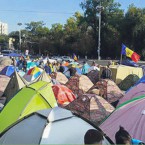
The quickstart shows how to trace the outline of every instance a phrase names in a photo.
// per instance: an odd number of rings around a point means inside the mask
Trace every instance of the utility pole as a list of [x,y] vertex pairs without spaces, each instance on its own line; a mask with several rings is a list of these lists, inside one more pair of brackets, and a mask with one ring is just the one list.
[[105,7],[101,6],[101,0],[100,1],[100,6],[97,7],[97,8],[99,11],[99,25],[98,38],[98,51],[97,49],[98,53],[98,60],[102,59],[101,58],[100,54],[101,48],[101,13],[104,8]]
[[[21,45],[22,41],[21,36],[21,27],[20,27],[19,32],[19,49],[21,52]],[[22,23],[18,23],[18,26],[20,26],[23,24]]]

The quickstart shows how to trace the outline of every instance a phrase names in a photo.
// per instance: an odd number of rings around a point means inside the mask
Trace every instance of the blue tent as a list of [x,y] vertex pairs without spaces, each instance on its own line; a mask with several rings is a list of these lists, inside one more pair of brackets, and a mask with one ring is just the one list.
[[77,68],[76,69],[77,72],[80,76],[82,73],[81,69]]
[[139,65],[133,61],[128,59],[124,60],[123,59],[122,64],[128,66],[138,67]]
[[11,53],[7,56],[14,57],[20,57],[22,55],[15,53]]
[[11,65],[9,66],[7,66],[4,68],[3,69],[0,73],[0,75],[5,75],[10,77],[14,72],[15,71],[15,67]]

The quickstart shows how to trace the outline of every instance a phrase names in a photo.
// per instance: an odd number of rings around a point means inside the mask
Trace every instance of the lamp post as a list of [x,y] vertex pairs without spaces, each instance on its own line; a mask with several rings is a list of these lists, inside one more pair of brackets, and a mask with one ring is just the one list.
[[98,53],[98,60],[102,59],[101,58],[100,56],[101,46],[101,13],[104,8],[105,7],[101,6],[101,0],[100,1],[100,6],[98,6],[96,7],[99,12],[99,25],[98,38],[98,51],[97,49]]
[[[22,40],[21,37],[21,27],[19,30],[19,48],[21,51],[21,44]],[[19,26],[20,26],[23,24],[21,23],[16,24]]]

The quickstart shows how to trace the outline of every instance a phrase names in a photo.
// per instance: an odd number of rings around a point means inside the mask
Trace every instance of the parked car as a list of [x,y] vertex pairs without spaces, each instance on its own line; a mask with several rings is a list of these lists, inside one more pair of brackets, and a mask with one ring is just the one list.
[[62,56],[61,59],[62,57],[62,61],[74,62],[74,59],[72,59],[68,56]]

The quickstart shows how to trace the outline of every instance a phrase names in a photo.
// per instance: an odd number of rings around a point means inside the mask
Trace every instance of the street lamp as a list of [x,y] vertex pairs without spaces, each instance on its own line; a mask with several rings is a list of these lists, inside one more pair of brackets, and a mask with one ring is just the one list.
[[101,58],[100,56],[101,44],[101,13],[104,8],[105,7],[101,6],[101,0],[100,1],[100,6],[97,6],[96,8],[99,12],[99,26],[98,39],[98,51],[97,49],[98,53],[98,60],[102,59]]
[[[19,30],[19,48],[21,51],[21,41],[22,43],[21,36],[21,27]],[[23,24],[21,23],[16,24],[19,26],[20,26]]]

